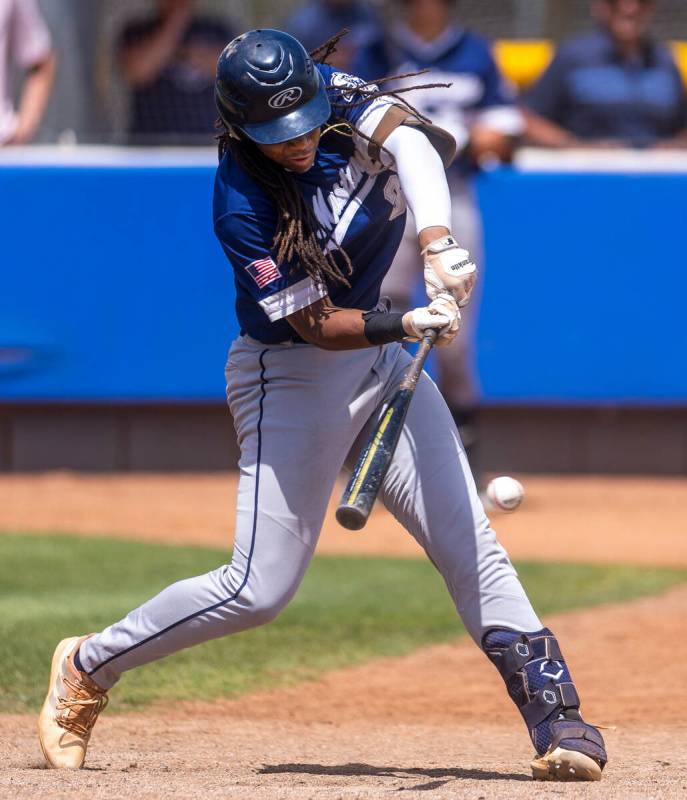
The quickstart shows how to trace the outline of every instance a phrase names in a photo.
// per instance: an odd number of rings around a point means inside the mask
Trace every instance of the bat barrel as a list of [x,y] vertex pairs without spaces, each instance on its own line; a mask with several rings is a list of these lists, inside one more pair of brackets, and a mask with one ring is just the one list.
[[409,369],[389,405],[385,410],[366,446],[359,457],[336,512],[336,519],[347,530],[361,530],[366,523],[389,467],[401,433],[409,405],[415,390],[419,376],[427,356],[436,338],[436,331],[427,331]]
[[385,411],[374,433],[359,458],[337,508],[336,517],[342,526],[350,530],[359,530],[365,525],[389,466],[401,431],[410,395],[409,390],[399,390]]
[[384,412],[374,434],[361,454],[337,508],[336,517],[342,526],[350,530],[359,530],[364,526],[373,506],[389,467],[402,429],[412,394],[410,389],[399,389]]

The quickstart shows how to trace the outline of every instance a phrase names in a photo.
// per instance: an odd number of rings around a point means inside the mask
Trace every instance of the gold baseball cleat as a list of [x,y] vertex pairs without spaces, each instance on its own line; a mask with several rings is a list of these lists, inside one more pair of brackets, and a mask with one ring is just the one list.
[[547,781],[600,781],[602,769],[599,763],[591,757],[583,753],[558,747],[533,760],[531,766],[534,780]]
[[66,638],[58,644],[53,656],[48,691],[38,722],[38,729],[40,744],[48,766],[58,769],[78,769],[82,767],[92,729],[100,713],[108,703],[106,691],[100,687],[87,675],[77,669],[74,663],[74,656],[81,645],[89,636]]

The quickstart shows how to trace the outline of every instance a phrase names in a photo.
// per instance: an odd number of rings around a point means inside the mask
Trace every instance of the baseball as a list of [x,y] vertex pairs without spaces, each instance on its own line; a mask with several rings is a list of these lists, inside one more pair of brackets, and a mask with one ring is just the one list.
[[524,489],[521,483],[513,478],[506,476],[502,476],[491,480],[487,487],[486,492],[487,496],[494,507],[507,512],[515,511],[520,505],[524,496]]

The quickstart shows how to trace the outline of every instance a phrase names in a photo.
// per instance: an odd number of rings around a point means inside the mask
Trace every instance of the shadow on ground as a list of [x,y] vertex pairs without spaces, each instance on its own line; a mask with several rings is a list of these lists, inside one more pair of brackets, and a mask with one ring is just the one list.
[[[340,765],[329,765],[298,763],[287,763],[286,764],[264,765],[257,773],[262,774],[302,774],[326,776],[359,776],[392,777],[401,778],[405,776],[416,777],[422,776],[435,779],[443,778],[465,780],[477,780],[492,781],[496,780],[511,781],[532,781],[531,776],[522,773],[498,772],[478,769],[450,768],[405,768],[393,766],[377,766],[364,763],[352,763]],[[427,783],[426,788],[435,788],[449,781]],[[425,787],[419,786],[413,786],[414,791]]]

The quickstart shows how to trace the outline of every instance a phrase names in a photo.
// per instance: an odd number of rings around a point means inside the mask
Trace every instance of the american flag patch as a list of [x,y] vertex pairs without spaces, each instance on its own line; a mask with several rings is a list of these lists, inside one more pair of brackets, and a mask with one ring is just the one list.
[[246,270],[260,288],[281,277],[281,273],[274,261],[270,258],[265,258],[253,262],[245,267]]

